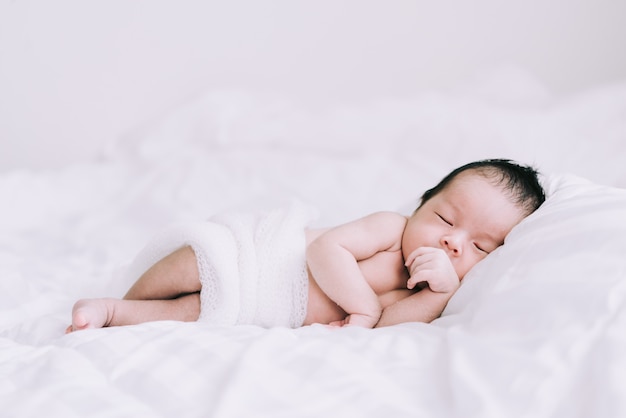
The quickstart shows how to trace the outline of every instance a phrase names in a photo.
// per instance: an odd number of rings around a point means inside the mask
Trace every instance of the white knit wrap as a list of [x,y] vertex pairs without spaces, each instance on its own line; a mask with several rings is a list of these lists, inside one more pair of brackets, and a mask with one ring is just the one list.
[[291,328],[301,326],[305,318],[308,294],[308,280],[305,255],[305,228],[315,217],[316,211],[295,199],[287,205],[268,210],[230,212],[214,216],[207,221],[174,225],[157,235],[147,247],[139,254],[131,269],[138,277],[159,259],[186,245],[190,245],[196,255],[202,288],[200,321],[206,321],[218,325],[250,324],[265,327],[283,326]]

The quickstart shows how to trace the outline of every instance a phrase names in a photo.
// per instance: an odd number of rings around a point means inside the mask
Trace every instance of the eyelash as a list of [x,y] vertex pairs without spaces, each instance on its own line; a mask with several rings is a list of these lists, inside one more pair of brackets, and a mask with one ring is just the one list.
[[445,218],[439,214],[437,212],[437,216],[444,222],[450,226],[452,226],[452,223],[450,222]]
[[487,254],[488,254],[490,253],[486,250],[485,250],[478,245],[479,244],[474,243],[474,245],[478,250]]

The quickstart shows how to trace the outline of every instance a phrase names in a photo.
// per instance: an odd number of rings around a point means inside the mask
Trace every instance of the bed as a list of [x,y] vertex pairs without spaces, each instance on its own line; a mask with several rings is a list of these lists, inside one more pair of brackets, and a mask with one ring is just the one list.
[[[208,91],[156,121],[109,144],[96,159],[54,170],[12,170],[0,176],[0,404],[3,416],[290,417],[626,417],[626,111],[626,84],[616,83],[560,99],[493,101],[484,92],[426,93],[410,99],[374,101],[312,109],[285,98],[238,91]],[[246,326],[228,327],[166,321],[64,334],[74,300],[87,297],[122,296],[130,284],[123,272],[149,238],[168,223],[204,219],[212,214],[257,201],[296,197],[319,208],[318,226],[335,224],[382,209],[410,213],[422,192],[455,167],[471,160],[504,156],[539,167],[549,197],[544,205],[512,231],[504,245],[471,270],[439,319],[429,324],[409,323],[381,329],[306,327],[295,329]]]

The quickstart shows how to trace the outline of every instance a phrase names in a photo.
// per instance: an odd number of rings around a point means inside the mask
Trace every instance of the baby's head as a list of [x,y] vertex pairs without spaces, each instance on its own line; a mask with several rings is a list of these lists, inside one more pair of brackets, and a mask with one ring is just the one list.
[[538,172],[530,167],[520,165],[509,160],[496,159],[479,161],[467,164],[454,170],[434,187],[423,194],[420,205],[408,220],[402,240],[402,246],[405,259],[411,252],[420,247],[442,248],[450,259],[457,274],[461,278],[479,261],[502,244],[512,228],[524,218],[536,210],[545,201],[545,195],[538,179]]
[[434,187],[428,190],[422,195],[420,207],[432,198],[441,192],[455,179],[462,173],[476,174],[485,178],[495,186],[501,187],[503,192],[508,195],[512,203],[518,206],[523,212],[525,217],[534,212],[545,200],[545,193],[539,181],[537,170],[532,167],[519,164],[507,159],[488,159],[469,163],[455,169],[446,176]]

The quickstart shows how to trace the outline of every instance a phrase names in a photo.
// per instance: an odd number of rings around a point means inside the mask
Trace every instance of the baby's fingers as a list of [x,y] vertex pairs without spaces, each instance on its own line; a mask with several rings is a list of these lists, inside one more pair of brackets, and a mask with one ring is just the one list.
[[418,282],[417,278],[416,278],[412,276],[412,278],[411,276],[407,282],[407,287],[408,289],[412,289],[416,286]]
[[407,267],[411,266],[417,257],[430,253],[431,253],[438,250],[437,249],[432,247],[418,247],[418,248],[411,252],[405,261],[405,266]]
[[428,268],[419,268],[411,272],[411,275],[407,282],[407,289],[413,289],[417,284],[422,283],[429,282],[434,273],[432,269]]

